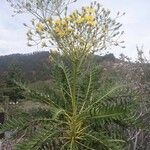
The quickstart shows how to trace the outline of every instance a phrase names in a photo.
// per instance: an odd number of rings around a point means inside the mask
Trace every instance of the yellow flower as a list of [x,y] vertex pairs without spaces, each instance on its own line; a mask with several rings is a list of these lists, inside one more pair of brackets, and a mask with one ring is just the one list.
[[54,31],[58,33],[59,32],[61,31],[60,28],[56,27],[55,29],[54,27]]
[[95,26],[97,24],[96,21],[88,21],[87,24],[91,26]]
[[63,31],[59,31],[61,32],[58,32],[58,34],[61,38],[62,37],[66,36],[66,33]]
[[65,34],[65,32],[59,28],[57,27],[55,28],[54,29],[54,30],[57,36],[63,37]]
[[68,26],[68,21],[67,23],[66,19],[60,19],[62,20],[58,19],[60,20],[54,20],[53,23],[54,25],[60,28],[67,28]]
[[67,16],[69,17],[66,17],[67,22],[68,21],[72,21],[72,17],[71,16]]
[[92,21],[90,22],[94,21],[94,17],[91,15],[86,15],[85,17],[86,21]]
[[60,25],[61,24],[61,20],[59,19],[55,20],[53,20],[53,24],[56,25]]
[[86,20],[82,17],[80,15],[76,21],[77,24],[80,24],[84,22]]
[[68,27],[68,22],[64,20],[63,19],[61,26],[63,29],[67,29]]
[[39,32],[43,32],[45,28],[44,24],[40,23],[39,22],[36,26],[36,30]]
[[68,33],[70,33],[74,31],[72,28],[68,28],[67,32],[68,30]]
[[84,8],[86,13],[92,14],[93,12],[94,14],[96,10],[94,8],[87,6],[89,7],[86,7]]
[[73,29],[71,28],[63,28],[55,27],[54,29],[54,33],[55,32],[57,36],[62,37],[69,35],[72,31],[73,33]]

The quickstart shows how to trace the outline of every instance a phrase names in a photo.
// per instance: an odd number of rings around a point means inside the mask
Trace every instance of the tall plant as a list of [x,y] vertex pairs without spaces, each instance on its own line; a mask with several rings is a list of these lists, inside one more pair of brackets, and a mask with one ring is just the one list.
[[131,122],[133,113],[131,107],[132,105],[130,99],[126,99],[123,95],[128,93],[130,98],[132,95],[128,88],[119,84],[114,86],[114,81],[109,84],[101,85],[99,81],[98,66],[94,65],[92,58],[94,53],[97,52],[101,53],[105,49],[113,45],[119,46],[122,42],[118,41],[120,36],[123,32],[119,31],[121,24],[117,20],[120,16],[119,12],[116,17],[112,18],[109,10],[104,9],[99,3],[93,2],[89,7],[84,7],[79,11],[75,11],[70,14],[69,15],[67,7],[70,1],[67,2],[63,0],[35,0],[37,1],[29,0],[25,2],[18,1],[17,5],[12,4],[20,12],[25,10],[36,16],[32,21],[32,25],[27,34],[29,42],[29,46],[42,43],[42,47],[52,46],[56,49],[51,50],[50,60],[54,62],[56,69],[53,78],[53,86],[49,92],[50,93],[41,93],[24,87],[29,94],[34,100],[46,105],[45,110],[37,110],[25,114],[21,114],[18,118],[8,121],[5,125],[1,127],[1,131],[12,130],[16,130],[15,135],[23,137],[24,141],[23,143],[18,145],[16,149],[23,150],[30,150],[47,149],[62,149],[79,150],[83,149],[94,150],[112,149],[117,150],[124,149],[126,141],[122,133],[123,133],[124,128],[128,127],[128,122]]

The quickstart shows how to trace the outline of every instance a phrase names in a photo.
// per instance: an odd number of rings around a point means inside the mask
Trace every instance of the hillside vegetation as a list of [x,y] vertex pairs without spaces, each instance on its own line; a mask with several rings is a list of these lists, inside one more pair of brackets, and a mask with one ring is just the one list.
[[[50,79],[51,68],[52,68],[49,58],[50,53],[46,51],[47,52],[42,51],[44,52],[36,52],[32,54],[15,54],[4,56],[0,56],[0,76],[2,77],[6,75],[10,70],[10,67],[13,65],[15,65],[21,69],[22,73],[23,74],[26,81],[34,82],[37,81],[41,80],[46,80]],[[104,62],[113,62],[113,63],[118,61],[114,56],[113,54],[108,54],[104,56],[100,56],[96,55],[94,56],[95,61],[99,63]]]

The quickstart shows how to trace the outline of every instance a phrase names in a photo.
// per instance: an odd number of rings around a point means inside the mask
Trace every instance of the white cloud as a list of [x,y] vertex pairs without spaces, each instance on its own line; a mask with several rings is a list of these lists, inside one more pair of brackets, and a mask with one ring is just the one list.
[[[111,9],[113,14],[119,11],[122,12],[126,12],[126,15],[121,18],[120,20],[123,24],[123,28],[121,29],[125,30],[125,34],[123,37],[125,40],[126,49],[122,49],[118,48],[114,49],[113,51],[117,56],[122,52],[133,57],[137,56],[136,55],[136,45],[139,44],[143,44],[145,48],[145,53],[148,54],[150,48],[149,44],[150,40],[150,29],[149,31],[150,23],[150,10],[149,12],[150,6],[150,1],[148,0],[140,1],[142,0],[121,0],[123,1],[117,0],[96,0],[101,3],[107,8]],[[26,42],[27,42],[24,28],[22,24],[23,22],[27,22],[31,19],[29,18],[31,17],[22,15],[11,18],[12,12],[10,8],[6,2],[6,0],[1,0],[0,5],[0,55],[2,55],[12,53],[23,53],[35,51],[37,50],[37,47],[34,47],[30,48],[26,46]],[[78,2],[70,7],[70,10],[76,9],[82,6],[87,5],[94,0],[78,0]]]

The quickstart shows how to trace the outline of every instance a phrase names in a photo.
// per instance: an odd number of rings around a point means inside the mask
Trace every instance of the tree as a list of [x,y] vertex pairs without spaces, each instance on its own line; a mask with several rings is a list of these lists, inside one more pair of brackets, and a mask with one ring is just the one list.
[[[127,85],[117,84],[113,81],[109,84],[101,85],[97,73],[97,66],[94,64],[92,59],[95,52],[101,52],[110,46],[114,45],[118,46],[121,42],[117,40],[123,32],[119,32],[121,25],[117,20],[120,16],[119,12],[116,18],[112,18],[109,11],[104,8],[98,3],[94,2],[88,7],[84,7],[79,11],[75,11],[68,16],[67,7],[69,1],[59,0],[50,1],[48,0],[27,0],[25,3],[24,1],[12,6],[19,8],[19,11],[27,11],[33,14],[36,17],[32,21],[32,26],[27,34],[29,42],[28,46],[41,43],[42,47],[55,46],[56,48],[51,51],[50,60],[55,63],[56,71],[54,74],[52,87],[48,93],[40,92],[24,87],[24,88],[34,100],[46,105],[45,110],[37,110],[22,115],[16,119],[11,120],[1,127],[1,131],[10,130],[14,130],[24,137],[25,142],[19,145],[15,148],[20,150],[24,149],[33,150],[41,149],[46,146],[50,149],[63,149],[78,150],[84,149],[95,150],[111,149],[118,150],[126,148],[126,138],[124,133],[125,129],[135,124],[136,119],[133,115],[136,109],[132,109],[132,94]],[[32,130],[32,135],[29,136],[29,134]]]
[[11,66],[10,64],[9,70],[6,77],[5,82],[5,87],[3,87],[3,94],[4,96],[8,96],[10,101],[12,101],[16,103],[19,100],[24,98],[23,94],[23,90],[19,87],[17,85],[15,82],[17,81],[18,82],[22,82],[23,84],[23,77],[22,72],[20,68],[14,64],[12,64]]

